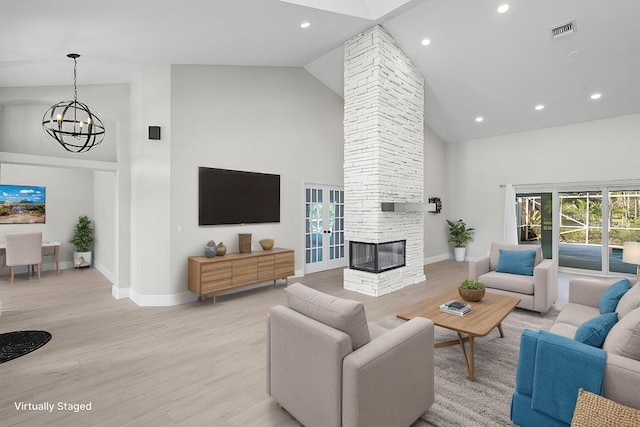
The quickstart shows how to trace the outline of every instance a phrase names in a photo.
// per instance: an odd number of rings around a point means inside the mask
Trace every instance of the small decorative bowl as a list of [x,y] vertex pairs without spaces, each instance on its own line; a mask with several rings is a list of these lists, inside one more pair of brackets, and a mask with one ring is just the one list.
[[458,287],[459,294],[464,300],[472,302],[480,301],[484,297],[485,293],[485,288],[481,289],[465,289]]
[[259,242],[263,250],[269,250],[273,248],[275,241],[274,243],[274,239],[263,239],[259,241]]

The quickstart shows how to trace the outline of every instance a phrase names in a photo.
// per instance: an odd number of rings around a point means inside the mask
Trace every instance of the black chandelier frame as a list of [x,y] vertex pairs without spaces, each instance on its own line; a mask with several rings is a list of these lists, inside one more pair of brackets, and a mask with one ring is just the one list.
[[105,128],[100,118],[88,105],[77,100],[77,59],[81,55],[72,53],[66,56],[74,60],[74,99],[60,102],[50,107],[45,113],[42,120],[43,129],[48,138],[57,146],[69,152],[78,153],[90,151],[102,143],[105,135]]

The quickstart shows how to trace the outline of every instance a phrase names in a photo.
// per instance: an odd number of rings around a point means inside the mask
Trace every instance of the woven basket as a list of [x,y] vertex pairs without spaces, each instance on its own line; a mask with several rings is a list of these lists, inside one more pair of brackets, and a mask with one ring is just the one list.
[[640,425],[640,411],[620,404],[582,389],[579,389],[577,401],[574,412],[571,427],[628,427]]
[[479,301],[484,297],[485,293],[485,288],[479,289],[465,289],[458,287],[459,294],[464,300],[472,302]]

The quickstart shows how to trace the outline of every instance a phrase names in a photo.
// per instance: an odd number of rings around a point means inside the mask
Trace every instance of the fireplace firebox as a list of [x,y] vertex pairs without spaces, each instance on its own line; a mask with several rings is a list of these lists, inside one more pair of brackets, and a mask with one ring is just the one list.
[[406,240],[400,240],[391,242],[379,243],[350,242],[350,269],[364,271],[374,273],[378,273],[398,268],[405,266],[405,254]]

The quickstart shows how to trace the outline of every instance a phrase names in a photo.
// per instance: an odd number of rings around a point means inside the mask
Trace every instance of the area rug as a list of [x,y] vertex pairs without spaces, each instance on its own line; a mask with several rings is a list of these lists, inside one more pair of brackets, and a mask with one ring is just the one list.
[[[475,339],[475,382],[469,381],[460,346],[454,346],[435,349],[435,402],[421,418],[437,427],[465,426],[512,426],[510,419],[510,410],[511,398],[514,390],[521,332],[525,329],[548,330],[553,323],[559,311],[552,309],[543,317],[536,313],[516,308],[502,323],[505,337],[501,339],[497,328],[485,337]],[[457,334],[444,328],[435,327],[435,342],[457,339]],[[405,322],[393,316],[378,323],[383,327],[391,329]]]
[[21,331],[4,333],[0,334],[0,364],[32,352],[45,345],[51,339],[52,335],[49,332],[33,330],[35,331]]

